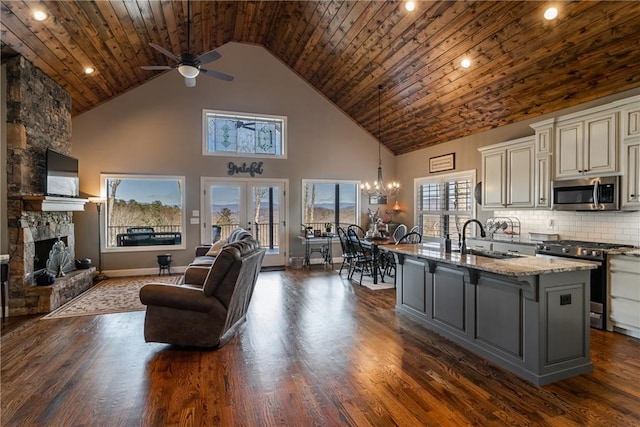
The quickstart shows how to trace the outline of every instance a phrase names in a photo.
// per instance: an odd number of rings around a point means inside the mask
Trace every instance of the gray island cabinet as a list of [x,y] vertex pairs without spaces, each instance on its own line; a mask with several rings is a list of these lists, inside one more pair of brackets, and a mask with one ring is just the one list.
[[482,256],[445,253],[426,245],[381,246],[380,249],[394,253],[397,263],[396,277],[397,291],[396,310],[437,333],[459,344],[482,357],[537,385],[542,385],[592,371],[589,351],[590,341],[590,269],[594,268],[591,264],[578,261],[524,256],[508,259],[493,259]]

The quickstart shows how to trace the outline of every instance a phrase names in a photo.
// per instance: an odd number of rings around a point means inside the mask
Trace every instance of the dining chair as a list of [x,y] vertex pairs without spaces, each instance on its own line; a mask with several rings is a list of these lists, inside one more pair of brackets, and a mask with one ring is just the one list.
[[395,229],[393,233],[393,241],[397,243],[400,239],[403,236],[407,234],[407,226],[404,224],[399,224]]
[[364,238],[366,233],[364,229],[358,225],[356,224],[352,224],[347,227],[347,232],[349,229],[353,230],[358,238]]
[[[410,244],[421,243],[422,235],[415,231],[413,231],[408,233],[403,236],[397,241],[396,245],[403,244]],[[394,286],[395,288],[396,270],[396,265],[395,258],[392,253],[387,253],[387,255],[392,255],[386,259],[386,265],[384,271],[384,275],[394,278]]]
[[348,227],[347,232],[347,241],[351,244],[354,251],[354,265],[348,278],[351,280],[355,271],[358,269],[360,270],[360,277],[359,284],[362,285],[362,280],[364,273],[373,277],[373,256],[370,250],[364,248],[359,237],[354,229]]
[[421,241],[422,237],[420,233],[413,231],[415,232],[410,232],[401,237],[400,240],[396,243],[397,245],[402,244],[414,244],[421,243]]
[[420,226],[416,225],[417,226],[413,226],[409,231],[410,232],[416,232],[422,235],[422,228]]
[[345,266],[348,268],[348,277],[350,276],[352,268],[354,268],[354,265],[356,256],[354,252],[353,246],[348,239],[346,231],[342,227],[338,227],[337,231],[341,246],[342,250],[342,256],[343,260],[339,272],[340,276],[342,271]]

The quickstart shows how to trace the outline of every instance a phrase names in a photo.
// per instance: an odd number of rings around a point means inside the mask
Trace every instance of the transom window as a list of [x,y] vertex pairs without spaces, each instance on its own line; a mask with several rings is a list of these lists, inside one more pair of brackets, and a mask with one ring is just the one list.
[[474,217],[475,206],[473,196],[473,190],[475,183],[475,170],[457,173],[423,178],[417,178],[414,182],[416,202],[416,225],[420,226],[424,237],[428,240],[437,240],[449,235],[452,241],[458,242],[464,222]]
[[163,248],[185,249],[185,242],[184,177],[180,176],[105,175],[101,175],[103,191],[106,201],[104,212],[104,245],[107,250],[137,251],[156,250]]
[[302,222],[304,227],[311,227],[315,230],[324,231],[329,223],[332,231],[337,233],[337,228],[359,223],[358,219],[359,205],[359,181],[310,180],[304,179],[302,183]]
[[286,117],[261,114],[249,114],[208,110],[203,110],[203,154],[208,155],[213,155],[251,157],[286,158],[286,144],[287,122]]

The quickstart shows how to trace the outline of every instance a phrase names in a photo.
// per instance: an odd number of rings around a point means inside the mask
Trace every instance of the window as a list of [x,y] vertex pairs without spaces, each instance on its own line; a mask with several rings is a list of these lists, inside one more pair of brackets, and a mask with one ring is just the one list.
[[338,226],[343,227],[359,223],[358,219],[359,205],[358,207],[359,181],[351,181],[309,180],[303,180],[302,185],[302,223],[307,227],[311,227],[315,230],[325,231],[326,224],[331,224],[332,230],[336,232]]
[[421,227],[424,238],[434,240],[444,238],[448,234],[453,241],[458,243],[464,222],[474,217],[474,208],[473,189],[475,185],[475,171],[469,171],[452,174],[442,175],[434,177],[418,178],[414,182],[416,202],[416,225]]
[[203,110],[203,154],[210,155],[279,158],[286,158],[286,142],[287,124],[286,117],[260,114],[248,114],[207,110]]
[[105,229],[104,245],[107,250],[137,251],[156,250],[164,248],[185,249],[184,235],[185,225],[184,202],[184,177],[168,176],[102,175],[101,177],[106,203],[104,211]]

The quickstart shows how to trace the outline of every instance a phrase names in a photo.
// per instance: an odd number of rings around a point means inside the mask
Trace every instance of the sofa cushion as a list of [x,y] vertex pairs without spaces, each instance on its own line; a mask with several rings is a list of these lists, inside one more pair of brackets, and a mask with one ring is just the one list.
[[219,253],[222,248],[227,244],[226,240],[219,240],[213,244],[209,250],[205,255],[205,256],[212,257],[216,257]]
[[204,256],[199,256],[194,259],[189,265],[190,266],[210,266],[214,263],[215,259],[215,257],[207,256],[202,255]]

